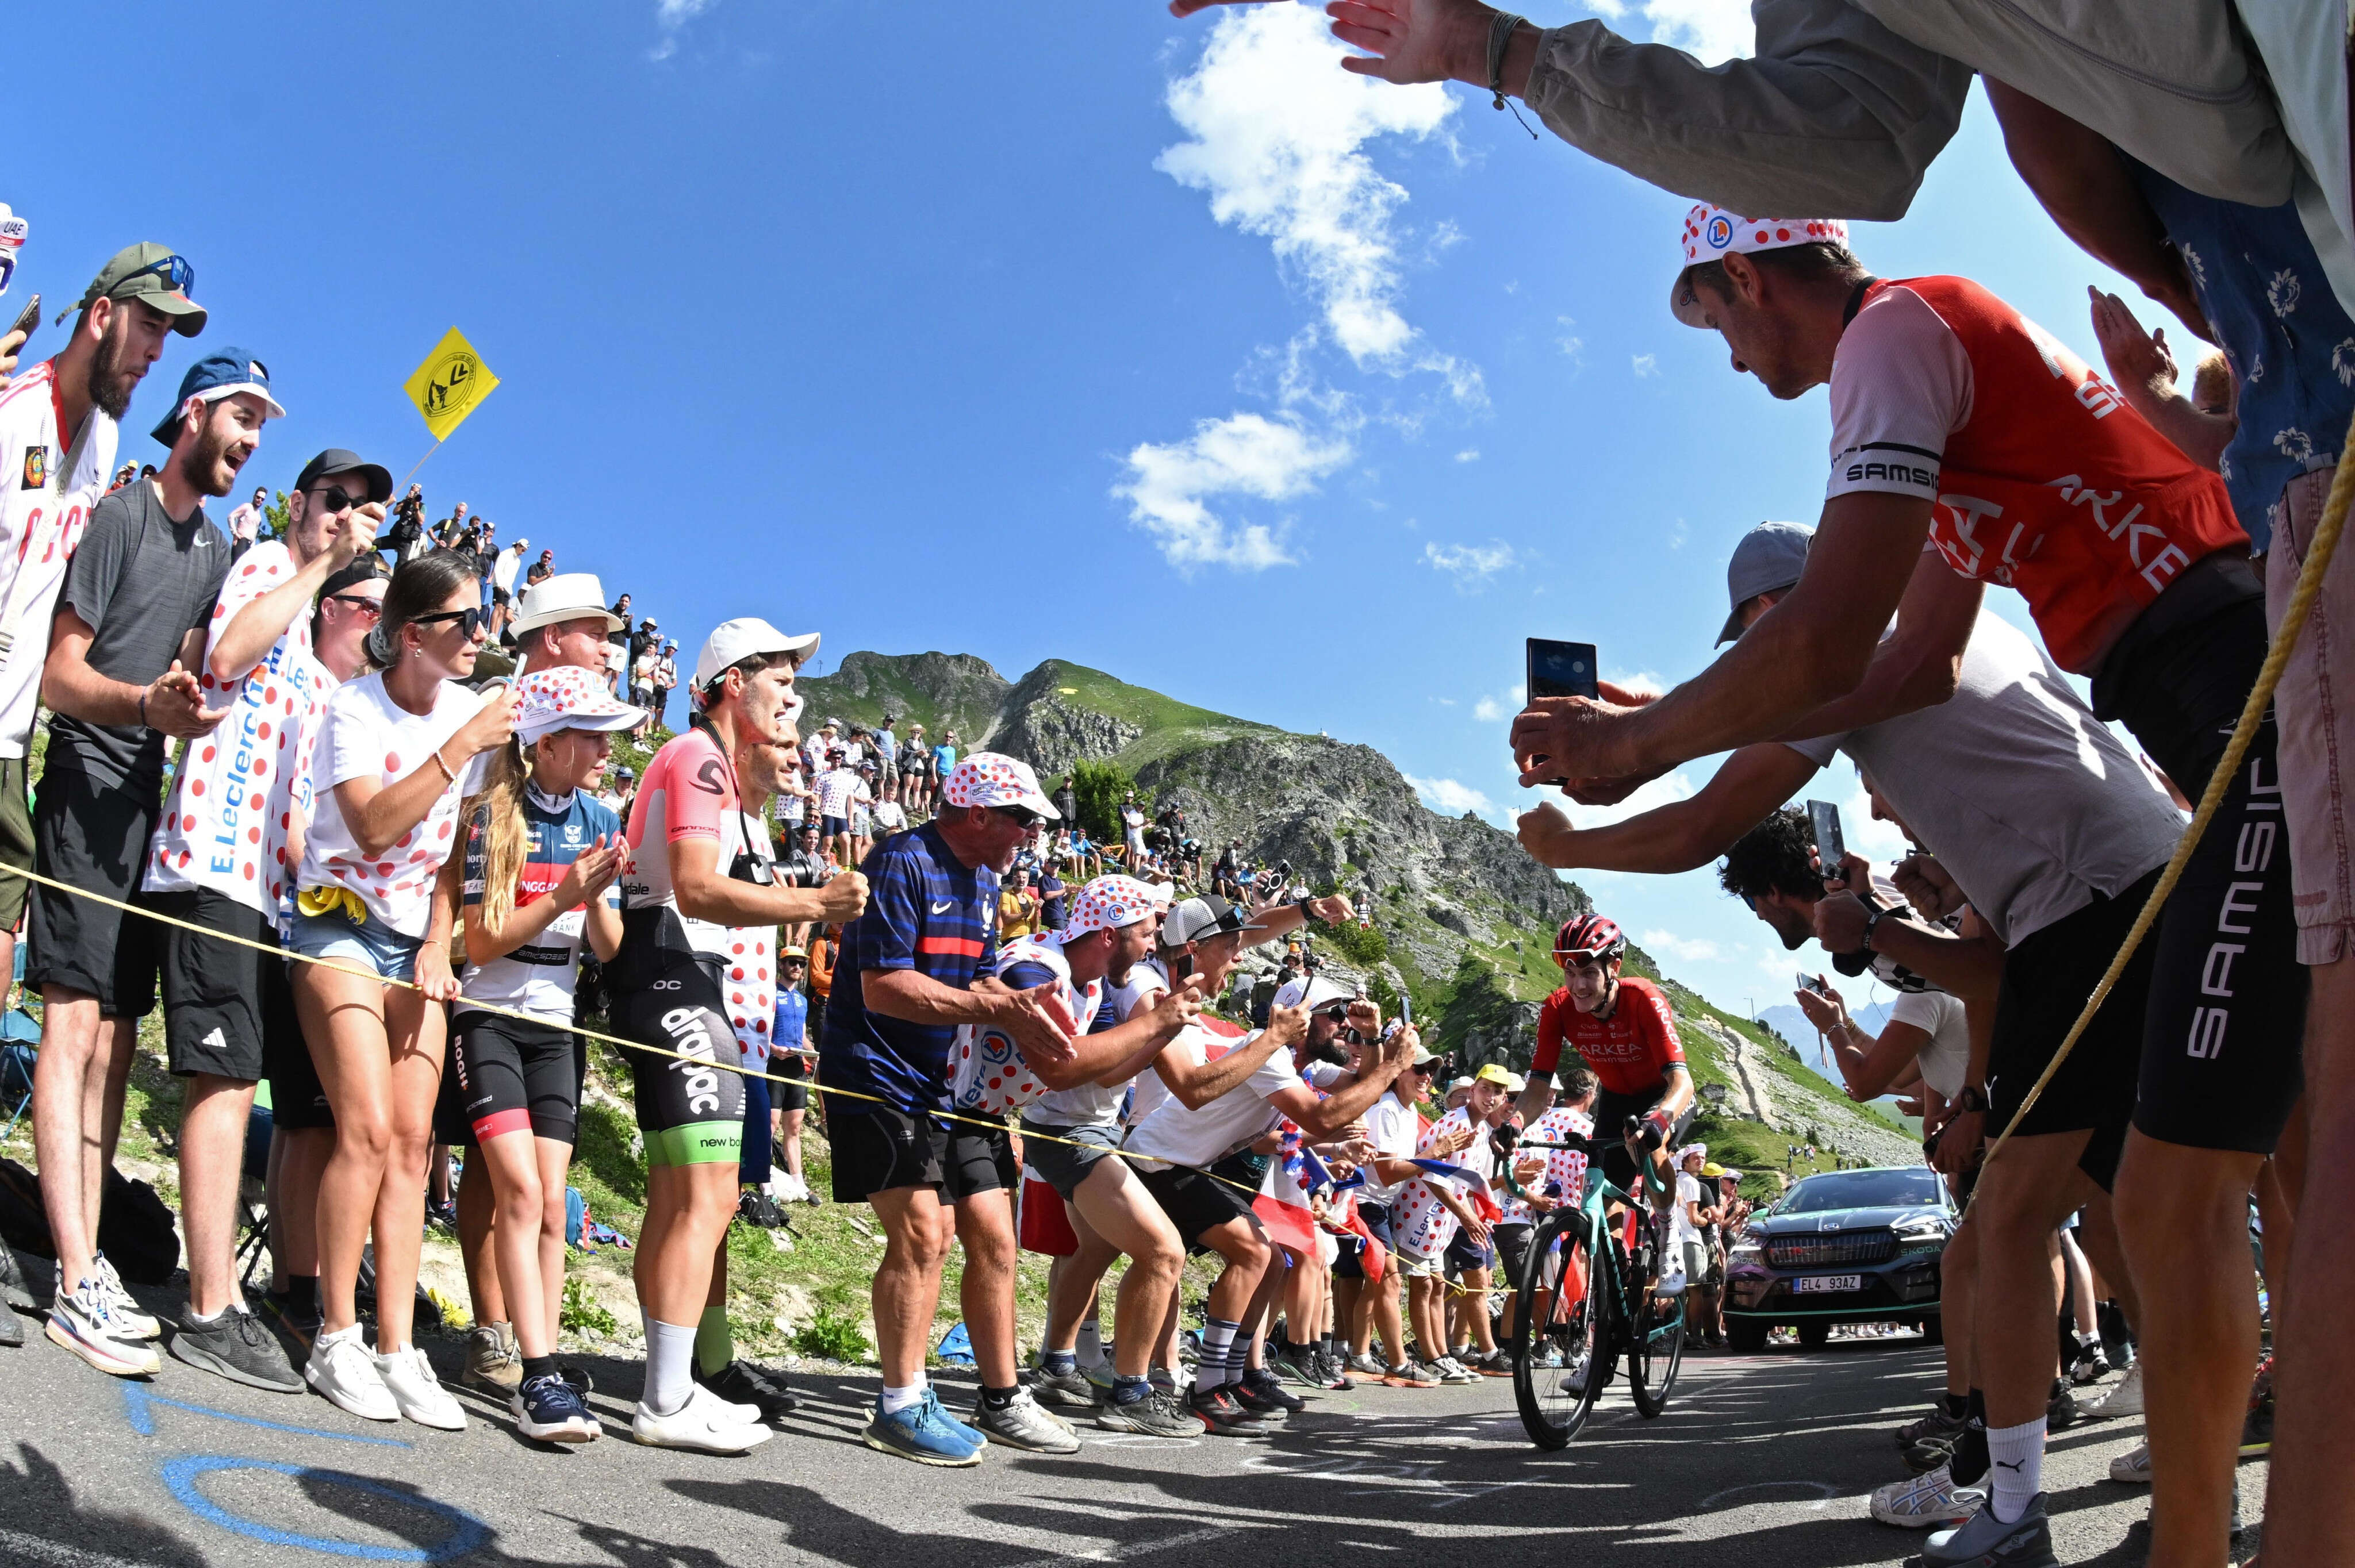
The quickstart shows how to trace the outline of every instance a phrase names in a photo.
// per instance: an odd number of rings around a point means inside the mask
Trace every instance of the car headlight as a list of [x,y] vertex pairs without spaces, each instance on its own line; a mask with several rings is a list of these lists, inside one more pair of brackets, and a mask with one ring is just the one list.
[[1950,1230],[1943,1220],[1930,1215],[1892,1227],[1902,1253],[1918,1254],[1941,1251],[1950,1236]]
[[1765,1236],[1763,1231],[1753,1230],[1749,1232],[1737,1243],[1728,1249],[1728,1266],[1732,1266],[1746,1264],[1763,1264]]

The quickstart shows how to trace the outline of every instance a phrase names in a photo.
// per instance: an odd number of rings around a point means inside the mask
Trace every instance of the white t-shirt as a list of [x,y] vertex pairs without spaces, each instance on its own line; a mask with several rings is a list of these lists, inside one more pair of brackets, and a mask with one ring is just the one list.
[[115,421],[93,405],[89,414],[90,435],[72,473],[60,473],[72,438],[57,427],[53,359],[30,367],[0,390],[0,628],[13,628],[13,641],[0,667],[0,758],[24,758],[36,709],[55,601],[92,508],[105,493],[114,466],[119,433]]
[[[1108,994],[1115,1022],[1123,1022],[1172,986],[1165,966],[1157,956],[1148,956],[1137,963],[1119,985],[1107,980]],[[1155,1068],[1149,1065],[1133,1079],[1125,1121],[1133,1128],[1171,1097],[1171,1091]],[[1039,1118],[1071,1126],[1092,1124],[1096,1099],[1084,1089],[1049,1095],[1040,1104]],[[1218,1037],[1197,1025],[1181,1032],[1170,1044],[1187,1061],[1200,1063],[1209,1045],[1218,1044]],[[1116,1113],[1121,1090],[1107,1091],[1115,1110],[1100,1119],[1108,1123]]]
[[1677,1192],[1674,1211],[1670,1218],[1670,1243],[1676,1245],[1689,1242],[1698,1243],[1702,1240],[1701,1233],[1690,1221],[1687,1206],[1713,1201],[1704,1192],[1700,1179],[1680,1170],[1677,1172]]
[[819,814],[823,817],[847,819],[851,803],[862,785],[859,776],[847,766],[831,769],[820,775],[816,781]]
[[[1394,1091],[1386,1091],[1360,1116],[1378,1157],[1389,1159],[1414,1158],[1418,1142],[1421,1119],[1415,1107],[1401,1101]],[[1404,1181],[1379,1182],[1370,1172],[1360,1194],[1365,1201],[1390,1203],[1404,1186]]]
[[[253,671],[229,685],[218,685],[208,671],[200,678],[208,705],[230,709],[229,715],[210,734],[184,743],[152,846],[144,885],[153,892],[210,889],[277,920],[288,874],[287,844],[298,789],[307,782],[314,715],[336,683],[313,655],[310,610],[304,608]],[[245,607],[293,577],[297,569],[284,543],[273,540],[250,548],[231,568],[211,618],[208,636],[217,637]]]
[[[1286,1051],[1279,1051],[1234,1089],[1196,1110],[1172,1097],[1130,1131],[1123,1147],[1139,1158],[1203,1168],[1268,1132],[1281,1118],[1281,1113],[1268,1102],[1288,1087],[1305,1086]],[[1246,1049],[1257,1037],[1256,1033],[1234,1044],[1236,1049]]]
[[495,589],[512,590],[520,567],[522,551],[520,547],[512,546],[499,552],[493,565],[492,582]]
[[403,935],[421,938],[427,931],[432,886],[446,858],[459,850],[455,839],[461,798],[479,791],[489,754],[476,754],[443,788],[426,816],[378,860],[364,857],[345,819],[334,788],[350,779],[371,776],[389,788],[421,768],[441,774],[432,755],[474,715],[486,699],[453,681],[441,682],[432,712],[420,716],[401,708],[387,695],[381,671],[340,685],[329,696],[312,775],[315,799],[298,885],[303,888],[338,886],[357,894],[376,918]]
[[905,831],[909,824],[903,806],[896,800],[886,800],[875,803],[872,809],[873,824],[879,834]]
[[1890,1020],[1917,1027],[1929,1035],[1916,1060],[1923,1080],[1950,1102],[1957,1097],[1966,1077],[1970,1042],[1962,1001],[1950,994],[1937,990],[1900,993],[1891,1006]]

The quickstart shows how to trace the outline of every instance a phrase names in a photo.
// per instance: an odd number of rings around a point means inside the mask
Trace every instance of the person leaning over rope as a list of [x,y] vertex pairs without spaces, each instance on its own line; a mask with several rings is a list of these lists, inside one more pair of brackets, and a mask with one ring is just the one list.
[[[305,836],[290,947],[310,959],[293,977],[297,1010],[333,1109],[337,1141],[318,1189],[322,1322],[304,1374],[329,1400],[354,1415],[462,1429],[465,1418],[410,1337],[422,1232],[426,1166],[447,1026],[442,1007],[459,991],[447,957],[453,909],[435,895],[444,864],[456,852],[462,798],[478,792],[486,762],[514,734],[516,702],[510,690],[480,697],[459,683],[473,672],[485,630],[473,568],[453,552],[438,551],[401,566],[389,584],[368,652],[381,670],[340,686],[329,696],[313,768],[315,810]],[[363,1250],[373,1235],[378,1346],[372,1357],[364,1347],[355,1298]]]
[[[1707,672],[1657,702],[1633,709],[1576,698],[1538,700],[1517,717],[1510,738],[1526,783],[1646,778],[1684,759],[1781,735],[1846,731],[1947,696],[1987,581],[2019,588],[2055,662],[2092,679],[2095,714],[2118,719],[2187,795],[2204,791],[2267,653],[2262,589],[2222,480],[2184,457],[2059,342],[1979,286],[1955,277],[1875,279],[1848,249],[1838,220],[1747,217],[1702,206],[1687,215],[1669,306],[1680,321],[1723,335],[1734,366],[1785,399],[1828,383],[1834,427],[1827,503],[1801,579]],[[2120,1233],[2142,1299],[2153,1360],[2152,1441],[2198,1475],[2189,1513],[2173,1514],[2190,1540],[2223,1541],[2232,1442],[2244,1396],[2200,1371],[2223,1347],[2252,1351],[2231,1259],[2245,1248],[2244,1196],[2298,1096],[2306,976],[2296,961],[2287,850],[2277,842],[2274,726],[2265,723],[2226,790],[2220,820],[2192,853],[2157,929],[2136,1109],[2117,1177]],[[2040,1483],[2044,1399],[2022,1351],[2019,1369],[1981,1368],[2010,1391],[1987,1402],[1996,1489],[1958,1543],[1933,1536],[1930,1550],[2050,1550]],[[1990,1166],[1976,1202],[1993,1229],[2047,1234],[2057,1185],[2025,1159]],[[2026,1102],[2027,1084],[2010,1075],[1988,1086],[1998,1128]],[[1966,1144],[1985,1126],[1976,1107],[1956,1118]],[[2054,1152],[2067,1185],[2074,1155]]]
[[647,768],[627,826],[623,949],[608,970],[616,1034],[680,1054],[676,1057],[631,1053],[634,1100],[649,1161],[647,1211],[633,1269],[648,1342],[645,1384],[632,1425],[640,1443],[740,1454],[772,1436],[765,1425],[694,1380],[697,1336],[714,1317],[724,1332],[724,1284],[713,1262],[737,1209],[744,1096],[739,1048],[730,1022],[725,977],[732,927],[854,917],[867,904],[866,879],[849,873],[814,891],[779,886],[765,860],[742,846],[723,860],[732,816],[746,845],[754,831],[744,810],[734,756],[742,743],[793,744],[799,705],[794,673],[818,644],[818,633],[786,635],[759,618],[738,618],[717,627],[700,650],[694,676],[702,711],[688,731],[666,745]]
[[[312,653],[312,605],[334,573],[375,552],[375,533],[392,487],[388,471],[342,449],[328,449],[306,462],[290,493],[283,537],[254,546],[236,560],[211,613],[199,686],[230,713],[214,733],[184,747],[149,853],[143,885],[151,906],[184,922],[275,946],[289,906],[288,839],[298,779],[297,736],[332,685]],[[188,1080],[178,1141],[182,1223],[187,1240],[189,1307],[169,1348],[177,1360],[247,1384],[301,1393],[304,1384],[240,1297],[234,1275],[240,1175],[254,1085],[285,1045],[304,1049],[284,960],[257,949],[168,927],[158,935],[167,1054],[175,1074]]]

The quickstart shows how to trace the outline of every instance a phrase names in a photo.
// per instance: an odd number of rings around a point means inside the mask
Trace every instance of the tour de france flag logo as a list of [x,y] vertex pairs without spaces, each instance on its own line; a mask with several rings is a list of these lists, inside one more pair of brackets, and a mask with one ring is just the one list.
[[452,327],[403,385],[406,393],[418,408],[438,443],[448,437],[500,383],[458,329]]

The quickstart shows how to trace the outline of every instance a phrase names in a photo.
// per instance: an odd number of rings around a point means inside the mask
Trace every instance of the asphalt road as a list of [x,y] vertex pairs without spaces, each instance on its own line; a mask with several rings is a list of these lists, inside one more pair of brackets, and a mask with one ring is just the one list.
[[[1614,1385],[1587,1431],[1562,1454],[1540,1454],[1521,1434],[1508,1381],[1423,1392],[1375,1388],[1323,1395],[1273,1440],[1152,1440],[1091,1432],[1079,1456],[1047,1459],[993,1450],[975,1470],[928,1470],[870,1451],[858,1440],[874,1379],[788,1375],[805,1401],[784,1432],[751,1455],[734,1460],[645,1449],[614,1436],[574,1451],[522,1442],[500,1413],[471,1396],[464,1434],[358,1422],[316,1398],[251,1392],[166,1360],[152,1383],[118,1383],[47,1343],[29,1319],[27,1346],[0,1352],[0,1563],[75,1568],[118,1564],[319,1565],[343,1560],[698,1568],[801,1563],[1037,1568],[1073,1559],[1156,1568],[1280,1552],[1287,1565],[1381,1562],[1577,1563],[1583,1568],[1738,1563],[1744,1568],[1812,1568],[1906,1562],[1921,1538],[1870,1520],[1870,1489],[1902,1474],[1889,1429],[1919,1413],[1940,1378],[1938,1353],[1910,1339],[1690,1359],[1665,1416],[1643,1421]],[[2078,1427],[2056,1437],[2047,1464],[2062,1561],[2123,1568],[2142,1562],[2147,1493],[2108,1482],[2105,1466],[2140,1436],[2138,1421]],[[591,1363],[607,1432],[626,1432],[639,1367]],[[2249,1518],[2262,1495],[2263,1464],[2242,1470]],[[432,1352],[453,1378],[456,1341],[440,1340]],[[952,1407],[970,1402],[969,1383],[943,1388]]]

